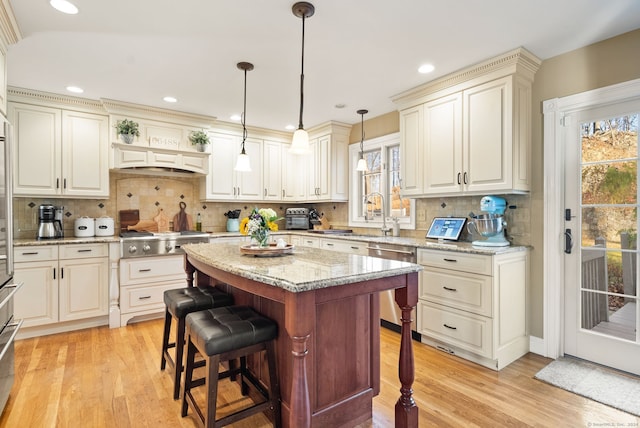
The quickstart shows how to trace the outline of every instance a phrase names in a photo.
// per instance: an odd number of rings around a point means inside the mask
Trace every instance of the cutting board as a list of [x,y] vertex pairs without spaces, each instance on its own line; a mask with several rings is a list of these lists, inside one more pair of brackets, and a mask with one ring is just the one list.
[[192,217],[186,213],[186,203],[180,201],[179,205],[180,209],[179,213],[174,216],[173,221],[173,230],[177,232],[182,231],[190,231],[194,229]]
[[129,230],[129,226],[136,225],[139,221],[139,209],[135,209],[131,210],[119,210],[119,215],[120,233],[125,232]]
[[158,232],[168,232],[169,230],[169,218],[164,212],[162,208],[160,208],[158,213],[153,219],[157,224]]
[[158,225],[155,221],[151,220],[140,220],[137,224],[127,226],[128,230],[134,230],[140,232],[146,231],[147,232],[158,232]]

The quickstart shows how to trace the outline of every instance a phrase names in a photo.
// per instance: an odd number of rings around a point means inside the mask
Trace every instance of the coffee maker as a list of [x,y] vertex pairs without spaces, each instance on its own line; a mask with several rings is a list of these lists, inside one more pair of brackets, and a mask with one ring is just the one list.
[[50,239],[63,238],[62,218],[62,214],[64,207],[58,207],[48,204],[39,205],[38,214],[38,226],[37,239]]

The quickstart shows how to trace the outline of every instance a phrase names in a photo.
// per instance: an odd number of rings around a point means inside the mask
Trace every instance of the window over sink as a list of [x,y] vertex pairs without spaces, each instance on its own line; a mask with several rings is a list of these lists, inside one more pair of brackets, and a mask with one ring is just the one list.
[[391,227],[393,219],[397,219],[402,229],[415,229],[415,200],[403,197],[401,185],[402,173],[400,159],[401,155],[399,133],[395,133],[373,139],[364,141],[364,157],[367,163],[367,170],[363,172],[355,170],[360,156],[360,144],[352,144],[349,148],[350,187],[349,210],[349,226],[373,228],[382,227],[385,222],[387,227]]

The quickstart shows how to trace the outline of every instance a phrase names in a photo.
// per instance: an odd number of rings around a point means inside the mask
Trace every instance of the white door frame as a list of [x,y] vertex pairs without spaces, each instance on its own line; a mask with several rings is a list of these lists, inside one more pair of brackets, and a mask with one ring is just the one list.
[[544,356],[555,359],[564,354],[564,252],[564,197],[564,151],[562,126],[564,117],[567,113],[593,107],[620,102],[640,96],[640,78],[630,81],[569,96],[551,99],[543,101],[544,178],[543,189],[544,212],[543,273],[543,342]]

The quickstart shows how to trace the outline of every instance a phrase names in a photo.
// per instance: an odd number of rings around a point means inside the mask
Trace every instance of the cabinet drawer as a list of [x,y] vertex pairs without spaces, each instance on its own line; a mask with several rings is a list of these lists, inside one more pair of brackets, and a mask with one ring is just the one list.
[[321,242],[321,247],[324,249],[341,252],[359,255],[367,255],[368,253],[367,245],[362,242],[331,239],[323,239]]
[[186,274],[184,270],[184,259],[183,255],[173,256],[149,257],[133,259],[125,259],[120,261],[120,282],[122,286],[149,283],[157,283],[175,280],[183,280],[180,286],[186,286]]
[[164,309],[164,291],[179,288],[187,285],[178,281],[176,282],[164,283],[161,285],[130,287],[122,289],[122,294],[120,300],[121,313],[127,313],[137,311],[153,309]]
[[316,248],[320,248],[321,247],[321,243],[319,238],[311,237],[301,237],[300,240],[299,245],[304,246]]
[[52,245],[50,246],[39,246],[17,247],[14,248],[14,261],[17,262],[42,261],[51,260],[58,260],[58,245]]
[[60,245],[59,248],[59,257],[61,260],[66,259],[74,259],[96,257],[108,257],[108,244],[98,243],[100,244],[82,244]]
[[491,256],[464,253],[448,251],[430,250],[418,249],[417,259],[419,264],[436,267],[486,275],[492,275],[492,265]]
[[492,358],[492,320],[487,318],[448,308],[439,307],[429,302],[420,301],[418,305],[419,315],[419,333],[431,337],[449,345],[458,347],[488,358]]
[[420,273],[420,299],[425,299],[436,303],[490,317],[492,316],[492,277],[487,276],[434,268],[427,268]]

